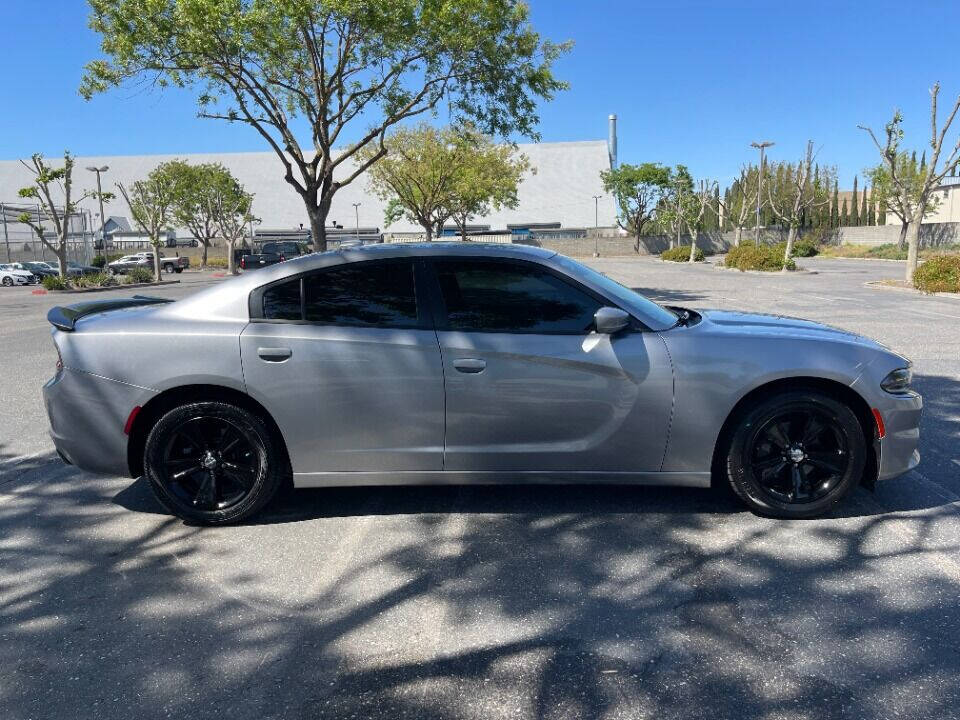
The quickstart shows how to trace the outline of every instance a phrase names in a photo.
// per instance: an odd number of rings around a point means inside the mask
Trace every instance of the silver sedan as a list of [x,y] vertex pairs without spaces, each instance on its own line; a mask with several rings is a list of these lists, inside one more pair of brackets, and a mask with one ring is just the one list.
[[220,524],[239,521],[261,510],[285,481],[299,487],[435,483],[630,483],[705,487],[725,481],[757,513],[790,518],[821,515],[859,484],[892,477],[916,467],[921,397],[911,389],[910,361],[869,339],[812,322],[782,317],[663,307],[563,255],[532,247],[465,243],[366,246],[306,256],[231,280],[176,302],[137,297],[52,308],[49,315],[59,359],[56,374],[43,388],[53,440],[63,460],[93,472],[146,477],[163,506],[190,523]]

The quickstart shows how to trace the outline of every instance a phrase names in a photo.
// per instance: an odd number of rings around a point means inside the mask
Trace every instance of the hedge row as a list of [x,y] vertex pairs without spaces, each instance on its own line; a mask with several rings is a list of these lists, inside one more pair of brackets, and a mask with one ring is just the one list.
[[[675,262],[688,262],[690,258],[691,246],[685,246],[681,245],[666,250],[661,253],[660,258],[663,260]],[[695,254],[694,262],[700,262],[704,261],[704,255],[703,250],[698,247]]]
[[[739,246],[730,248],[725,259],[725,266],[744,271],[748,270],[769,271],[778,271],[784,269],[784,246],[757,245],[744,243]],[[791,258],[786,264],[786,270],[796,270],[796,264]]]

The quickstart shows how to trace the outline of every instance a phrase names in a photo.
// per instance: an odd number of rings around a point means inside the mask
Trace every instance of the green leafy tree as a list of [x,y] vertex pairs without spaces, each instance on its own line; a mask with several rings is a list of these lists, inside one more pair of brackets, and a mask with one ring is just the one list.
[[861,224],[860,220],[859,203],[858,176],[855,175],[851,197],[851,206],[849,221],[851,226],[858,226]]
[[681,234],[688,223],[691,216],[695,211],[694,184],[692,176],[685,165],[679,164],[670,170],[667,191],[661,198],[654,215],[655,222],[670,236],[670,248],[680,245]]
[[928,161],[925,150],[915,179],[901,176],[901,152],[899,147],[904,135],[902,127],[902,116],[899,110],[895,111],[892,120],[884,126],[884,142],[880,141],[869,127],[859,126],[868,133],[880,153],[885,172],[889,178],[889,191],[891,195],[900,197],[898,201],[904,212],[904,221],[908,224],[907,235],[908,254],[905,275],[906,281],[912,283],[918,260],[920,228],[937,188],[942,182],[960,163],[960,138],[952,145],[945,143],[947,134],[960,108],[960,94],[941,125],[938,116],[938,99],[940,86],[937,82],[931,89],[930,134],[929,144],[931,155]]
[[[894,183],[886,162],[866,169],[865,174],[870,180],[877,203],[881,209],[883,220],[880,224],[886,224],[886,213],[890,211],[900,222],[900,230],[898,248],[902,250],[906,246],[910,220],[919,203],[924,179],[916,160],[916,152],[908,153],[901,150],[895,160],[896,174],[898,182]],[[938,208],[941,199],[932,193],[927,199],[922,212],[922,218],[926,218]]]
[[840,226],[845,227],[849,225],[848,203],[845,197],[842,202],[842,207],[840,215]]
[[445,204],[450,217],[459,229],[462,240],[467,241],[467,227],[471,218],[487,216],[491,211],[506,208],[516,208],[518,204],[518,188],[525,174],[536,172],[525,155],[516,153],[515,148],[507,144],[495,144],[490,137],[475,133],[465,134],[461,132],[458,140],[450,149],[453,155],[451,162],[457,170]]
[[172,193],[171,219],[181,226],[186,227],[202,247],[201,267],[206,267],[210,245],[217,236],[219,225],[213,214],[214,197],[227,206],[242,204],[242,196],[230,197],[231,194],[242,193],[242,187],[226,167],[219,163],[207,163],[192,165],[182,160],[174,160],[160,164],[155,171]]
[[35,219],[30,213],[22,213],[17,220],[30,227],[37,235],[43,244],[55,254],[58,260],[60,278],[66,278],[68,241],[71,231],[71,219],[77,214],[80,203],[90,198],[101,199],[106,202],[114,198],[113,194],[108,192],[86,191],[79,194],[74,193],[72,176],[75,160],[69,152],[65,152],[62,166],[54,167],[39,153],[32,155],[29,161],[20,161],[32,176],[31,184],[18,190],[19,197],[36,200],[42,209],[42,214],[53,226],[55,239],[51,238],[48,229],[44,225],[39,208]]
[[[451,195],[457,182],[460,169],[456,162],[464,163],[466,155],[456,153],[462,139],[453,128],[436,128],[425,123],[412,127],[397,128],[385,141],[386,155],[375,165],[370,167],[368,174],[370,189],[387,203],[385,221],[387,227],[403,217],[423,227],[427,241],[432,240],[434,233],[439,231],[451,213]],[[365,153],[375,154],[379,151],[371,146]]]
[[671,179],[671,169],[660,164],[647,162],[639,165],[622,164],[616,168],[600,172],[605,191],[613,195],[618,205],[620,226],[635,236],[634,246],[635,252],[639,252],[643,230],[652,219],[658,205],[668,193]]
[[253,194],[247,193],[238,180],[234,179],[231,186],[216,187],[207,195],[208,211],[213,220],[217,233],[224,241],[226,247],[228,272],[233,275],[237,274],[237,270],[234,250],[246,235],[248,226],[257,219],[252,214]]
[[153,249],[155,281],[160,282],[160,249],[161,245],[160,234],[168,225],[173,217],[173,192],[169,178],[158,168],[151,172],[147,179],[136,181],[128,188],[121,183],[116,184],[126,202],[135,224],[147,237]]
[[[101,36],[102,58],[88,63],[80,92],[87,97],[133,80],[199,89],[200,116],[251,125],[277,155],[284,177],[305,203],[315,250],[326,250],[325,222],[336,192],[359,177],[386,154],[385,136],[397,124],[434,113],[440,104],[455,125],[472,120],[482,131],[497,136],[516,134],[537,138],[538,103],[566,87],[551,71],[555,60],[570,46],[546,41],[530,26],[528,6],[518,0],[465,0],[457,3],[432,0],[176,0],[91,0],[90,26]],[[303,147],[297,137],[310,138]]]

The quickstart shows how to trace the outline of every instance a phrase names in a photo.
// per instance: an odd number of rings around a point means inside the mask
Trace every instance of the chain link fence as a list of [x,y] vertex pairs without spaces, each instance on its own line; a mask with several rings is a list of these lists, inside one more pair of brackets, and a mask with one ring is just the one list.
[[[38,204],[26,204],[22,202],[0,202],[0,262],[6,263],[32,261],[52,262],[56,260],[56,255],[41,239],[29,225],[19,220],[25,213],[32,222],[43,228],[44,236],[51,245],[57,246],[59,242],[54,223],[47,210]],[[68,261],[89,265],[95,254],[95,233],[89,211],[72,213],[66,221],[68,228],[67,251]],[[62,209],[58,207],[57,212],[62,216]]]

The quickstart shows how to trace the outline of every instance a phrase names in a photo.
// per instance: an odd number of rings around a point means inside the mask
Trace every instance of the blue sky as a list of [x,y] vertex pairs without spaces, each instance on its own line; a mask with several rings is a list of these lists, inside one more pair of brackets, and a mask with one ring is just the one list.
[[[928,135],[929,87],[938,79],[943,85],[941,105],[947,105],[960,91],[960,3],[949,0],[878,0],[841,2],[777,0],[712,1],[531,0],[534,25],[548,38],[575,41],[574,50],[557,65],[557,72],[572,88],[541,108],[543,141],[605,139],[607,114],[618,113],[620,156],[622,162],[686,163],[697,176],[728,182],[742,162],[754,158],[748,144],[757,138],[777,141],[770,154],[777,159],[798,159],[808,138],[815,140],[821,162],[838,165],[844,187],[865,166],[876,161],[876,153],[857,123],[881,127],[898,105],[906,115],[907,144],[920,148]],[[37,150],[52,155],[68,148],[77,155],[175,153],[259,150],[267,148],[251,128],[196,118],[192,92],[117,90],[86,103],[76,93],[84,63],[98,54],[98,39],[86,26],[86,4],[78,0],[5,0],[0,27],[0,66],[4,95],[0,124],[0,159],[22,158]],[[32,46],[38,35],[43,38],[42,49]]]

